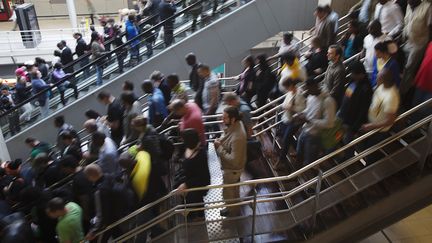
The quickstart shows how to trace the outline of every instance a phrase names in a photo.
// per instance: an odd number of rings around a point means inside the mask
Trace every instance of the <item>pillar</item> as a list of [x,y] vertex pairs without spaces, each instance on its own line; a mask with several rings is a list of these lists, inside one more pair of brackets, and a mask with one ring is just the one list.
[[0,161],[10,161],[10,157],[3,134],[0,126]]
[[73,28],[77,28],[78,26],[77,21],[77,17],[75,5],[74,0],[66,0],[68,12],[72,27]]

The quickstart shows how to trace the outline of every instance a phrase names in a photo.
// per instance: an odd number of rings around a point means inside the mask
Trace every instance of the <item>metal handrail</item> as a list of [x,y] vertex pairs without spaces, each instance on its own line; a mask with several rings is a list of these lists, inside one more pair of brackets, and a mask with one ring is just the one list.
[[[253,185],[264,183],[268,183],[291,179],[296,177],[306,171],[319,165],[328,159],[363,141],[370,136],[380,131],[382,129],[375,129],[355,139],[349,143],[306,166],[286,176],[273,177],[273,178],[258,179],[241,182],[230,184],[214,185],[210,185],[203,187],[199,187],[187,189],[184,191],[185,193],[195,191],[238,186]],[[165,200],[170,198],[178,193],[177,189],[175,189],[163,197],[151,203],[144,206],[125,217],[115,222],[96,234],[98,236],[110,229],[111,229],[124,222],[134,217],[148,209],[160,203]],[[431,99],[420,104],[399,116],[395,122],[400,120],[408,116],[432,102],[432,99]],[[287,95],[284,95],[256,110],[255,110],[254,114],[276,103]],[[283,121],[279,121],[253,136],[256,137],[280,124]],[[165,133],[178,127],[178,125],[174,125],[162,131],[161,133]],[[360,53],[359,53],[343,62],[346,63],[357,58]],[[309,187],[312,182],[306,185],[304,183],[299,187]],[[268,119],[274,119],[274,116]]]
[[[265,183],[277,182],[277,181],[293,179],[306,171],[317,166],[328,159],[344,151],[348,148],[357,144],[367,138],[371,135],[381,130],[380,129],[376,129],[354,140],[350,143],[316,161],[289,175],[271,178],[253,180],[231,184],[221,185],[211,185],[206,187],[196,188],[187,189],[185,192],[229,187],[238,186],[253,185]],[[430,103],[432,103],[432,99],[430,99],[404,113],[397,118],[397,121],[401,120],[422,108]],[[382,144],[378,144],[357,155],[346,163],[351,162],[347,166],[358,160],[358,158],[361,158],[369,154],[378,149],[377,146]],[[290,191],[285,197],[292,195],[295,192],[301,191],[316,182],[316,178],[309,181]],[[424,120],[413,127],[408,128],[408,132],[415,130],[420,127],[425,123],[432,118],[431,115],[429,118],[425,118]],[[336,169],[340,170],[345,168],[340,165],[335,167],[332,172],[328,172],[324,174],[325,177],[329,176],[335,173]],[[402,134],[400,132],[394,140],[385,140],[381,142],[387,144],[405,135],[407,132]],[[176,190],[169,194],[176,195]]]
[[[280,180],[286,180],[294,178],[308,170],[320,165],[322,163],[332,157],[363,141],[372,135],[382,130],[380,129],[375,129],[355,139],[349,143],[336,150],[313,162],[294,172],[289,175],[270,178],[252,180],[231,184],[211,185],[204,187],[191,188],[184,191],[185,192],[189,192],[194,191],[228,187],[239,186],[251,185],[255,184],[264,183],[276,182]],[[400,115],[396,118],[395,122],[399,121],[407,117],[417,111],[423,108],[432,103],[432,99],[430,99],[414,107]],[[171,194],[177,191],[175,190],[170,193]]]
[[[399,139],[409,133],[423,126],[432,120],[432,114],[422,120],[390,137],[367,149],[340,164],[337,165],[328,170],[323,174],[322,179],[324,179],[346,168],[359,160],[381,148]],[[270,183],[279,181],[288,180],[297,177],[303,172],[317,166],[315,165],[309,165],[311,166],[306,166],[299,170],[289,175],[270,178],[250,180],[248,181],[230,184],[212,185],[204,187],[191,188],[182,192],[185,193],[195,191],[215,189],[230,187],[235,187],[248,185],[253,186],[260,184]],[[211,202],[213,204],[205,207],[189,209],[186,207],[193,204],[185,204],[177,205],[173,208],[176,212],[187,216],[187,212],[200,211],[208,209],[238,206],[252,203],[251,202],[250,197],[244,197],[248,199],[240,201],[242,202],[226,205],[216,205]],[[305,182],[289,191],[277,193],[282,196],[257,201],[258,203],[282,200],[288,198],[309,187],[318,181],[317,176]],[[156,201],[141,208],[132,213],[134,215],[126,219],[126,217],[116,222],[115,225],[111,225],[110,229],[126,221],[144,211],[154,206],[163,201],[162,200],[156,203]],[[172,196],[178,195],[177,189],[171,192],[164,197],[165,200]],[[408,112],[409,114],[416,111],[417,106]],[[422,106],[432,101],[431,99],[419,105]],[[259,196],[266,197],[270,196],[266,194]],[[131,234],[125,233],[126,236]],[[175,209],[180,208],[179,211]],[[162,221],[167,219],[165,217]],[[310,167],[306,169],[305,167]]]
[[[284,94],[276,99],[253,111],[250,112],[252,116],[273,105],[285,98],[287,94]],[[281,106],[277,106],[268,111],[263,114],[261,114],[258,118],[254,117],[252,117],[252,120],[258,120],[264,117],[268,114],[272,112],[277,108]],[[346,60],[343,61],[344,64],[347,64],[349,62],[358,58],[361,53],[357,53],[351,57]],[[179,127],[177,126],[179,125],[173,125],[160,132],[162,133],[166,133]],[[257,137],[267,131],[276,126],[274,125],[273,125],[261,131],[257,134],[253,135],[253,137]],[[236,78],[236,76],[232,76],[234,77],[221,78],[218,80],[231,80]],[[264,124],[269,121],[275,118],[272,116],[265,121],[260,123],[260,124]],[[323,77],[324,77],[325,73],[321,74],[314,78],[319,79]],[[277,71],[280,67],[277,67],[273,72]],[[223,115],[214,115],[217,117],[221,117]],[[183,82],[187,82],[189,80],[183,80]],[[205,116],[203,116],[203,119],[208,118]],[[275,62],[271,65],[277,64],[277,62]],[[305,39],[307,39],[311,37],[311,36],[307,38]],[[254,128],[256,129],[258,125]],[[276,124],[280,124],[280,121],[279,123]],[[346,17],[348,16],[343,16]]]

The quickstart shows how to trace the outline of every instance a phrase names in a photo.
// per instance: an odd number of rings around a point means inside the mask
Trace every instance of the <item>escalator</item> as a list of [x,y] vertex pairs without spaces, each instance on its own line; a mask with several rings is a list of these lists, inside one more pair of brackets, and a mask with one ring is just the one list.
[[[191,51],[196,53],[200,61],[212,66],[226,65],[232,73],[237,73],[240,69],[241,59],[248,54],[250,47],[284,30],[301,30],[313,25],[313,21],[310,17],[318,1],[271,0],[259,1],[254,0],[236,8],[236,1],[227,1],[219,6],[219,14],[203,25],[198,24],[199,30],[193,33],[188,30],[192,23],[185,13],[190,9],[186,8],[184,12],[180,11],[174,17],[179,24],[175,31],[176,41],[173,45],[165,49],[155,50],[153,57],[142,61],[122,74],[115,74],[117,65],[113,56],[113,62],[105,68],[104,77],[110,75],[109,80],[105,80],[102,87],[93,86],[95,81],[93,73],[88,82],[78,83],[79,88],[85,92],[80,95],[79,100],[69,102],[66,107],[59,107],[59,98],[53,99],[51,115],[44,119],[35,118],[23,131],[12,137],[7,138],[6,142],[11,156],[17,158],[26,156],[26,152],[21,149],[22,143],[26,137],[32,136],[44,141],[55,141],[55,132],[45,132],[51,130],[54,116],[60,114],[64,115],[67,121],[76,127],[81,127],[84,119],[83,112],[87,109],[93,109],[103,114],[105,109],[96,99],[96,94],[100,87],[117,96],[121,91],[121,86],[124,80],[131,80],[139,87],[141,82],[155,70],[160,70],[165,73],[176,73],[181,77],[187,77],[189,69],[184,62],[184,56]],[[83,68],[74,72],[77,76],[84,72]],[[140,54],[145,55],[145,46],[141,46]],[[152,30],[156,30],[161,27],[157,25]],[[211,10],[207,9],[207,15],[211,14]],[[3,129],[7,132],[7,126],[2,126]],[[84,68],[91,68],[91,63]],[[286,11],[293,12],[287,16]],[[73,95],[67,92],[66,96]],[[129,58],[125,58],[126,64]]]

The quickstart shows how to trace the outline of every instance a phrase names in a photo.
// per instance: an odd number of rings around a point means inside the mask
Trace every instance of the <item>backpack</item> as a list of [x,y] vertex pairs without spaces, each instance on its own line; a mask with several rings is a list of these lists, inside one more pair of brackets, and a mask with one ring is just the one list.
[[168,139],[168,137],[167,136],[163,134],[159,134],[159,139],[160,147],[162,152],[161,154],[161,158],[165,160],[170,160],[172,157],[174,153],[175,149],[175,147],[172,141]]

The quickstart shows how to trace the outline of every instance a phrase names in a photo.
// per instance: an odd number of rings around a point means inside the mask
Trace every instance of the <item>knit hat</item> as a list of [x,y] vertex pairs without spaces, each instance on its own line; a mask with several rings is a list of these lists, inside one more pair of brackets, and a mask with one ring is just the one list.
[[15,71],[16,76],[20,77],[25,75],[25,70],[22,68],[17,68]]

